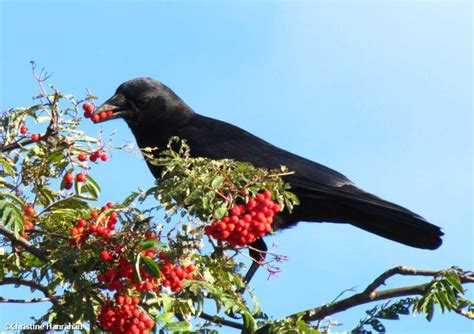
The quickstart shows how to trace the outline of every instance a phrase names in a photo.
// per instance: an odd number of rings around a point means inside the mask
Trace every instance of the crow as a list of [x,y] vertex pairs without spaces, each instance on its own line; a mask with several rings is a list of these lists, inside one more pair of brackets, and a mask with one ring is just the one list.
[[[300,221],[313,222],[326,222],[350,224],[367,231],[402,244],[422,249],[437,249],[442,243],[442,233],[439,227],[428,222],[416,213],[360,189],[344,175],[327,167],[277,147],[234,125],[195,113],[190,107],[167,86],[156,80],[144,77],[126,81],[119,86],[114,95],[98,108],[93,114],[111,110],[113,114],[100,122],[117,118],[123,118],[130,128],[140,148],[151,147],[165,148],[170,138],[174,136],[187,140],[192,156],[214,159],[231,159],[250,163],[257,167],[272,169],[279,168],[283,165],[295,173],[284,177],[284,181],[290,184],[300,201],[291,214],[283,213],[277,215],[273,225],[274,230],[281,230],[294,226]],[[245,278],[248,283],[258,268],[258,263],[264,259],[267,248],[263,239],[258,239],[250,249],[250,255],[254,260]],[[160,169],[148,162],[148,167],[155,178],[160,177]]]

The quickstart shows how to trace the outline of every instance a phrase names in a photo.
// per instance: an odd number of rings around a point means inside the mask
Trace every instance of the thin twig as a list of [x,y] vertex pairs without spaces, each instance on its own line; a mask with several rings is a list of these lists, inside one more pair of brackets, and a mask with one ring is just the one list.
[[216,324],[238,329],[242,329],[245,327],[241,324],[233,321],[227,320],[221,317],[209,315],[209,314],[203,312],[198,316],[201,318],[208,321],[212,322]]

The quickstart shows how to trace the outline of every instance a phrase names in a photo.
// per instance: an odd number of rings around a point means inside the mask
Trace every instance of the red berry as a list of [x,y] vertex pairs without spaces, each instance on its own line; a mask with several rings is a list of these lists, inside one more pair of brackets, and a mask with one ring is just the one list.
[[109,252],[105,250],[100,253],[100,255],[101,259],[105,261],[110,261],[112,258]]
[[276,213],[277,212],[279,212],[281,210],[280,205],[275,203],[272,207],[272,211]]
[[107,110],[106,113],[107,117],[109,117],[113,115],[113,111],[111,110]]
[[248,210],[252,210],[257,204],[255,199],[250,199],[248,203],[247,204],[247,208]]
[[240,209],[237,205],[235,208],[234,206],[231,210],[231,215],[234,216],[239,216],[241,214]]
[[97,225],[96,232],[100,235],[104,234],[105,230],[104,227],[103,227],[99,225],[98,227]]
[[145,320],[145,323],[146,327],[150,329],[154,327],[155,323],[152,319],[149,318]]
[[81,154],[78,156],[78,160],[82,162],[83,162],[87,160],[87,155],[85,154]]
[[73,183],[71,182],[66,182],[64,186],[65,189],[69,190],[73,187]]
[[92,112],[94,111],[93,106],[89,103],[84,103],[82,107],[84,111],[85,111],[88,112],[86,111]]
[[74,227],[70,229],[70,235],[73,236],[77,235],[78,233],[78,231],[76,227]]
[[267,190],[266,189],[263,193],[263,194],[266,200],[267,199],[271,199],[272,195],[271,191]]
[[36,215],[36,211],[32,206],[28,205],[29,206],[26,206],[25,210],[25,214],[30,217],[32,217]]
[[66,183],[70,183],[72,182],[74,178],[72,173],[66,173],[64,177],[64,179]]
[[79,220],[77,225],[80,227],[85,227],[87,224],[86,220],[85,220],[81,218],[80,220]]
[[23,124],[20,128],[20,132],[23,136],[24,135],[28,132],[28,128],[24,125]]
[[107,161],[108,159],[108,155],[105,153],[101,153],[100,155],[100,159],[103,161]]
[[117,304],[121,305],[124,304],[124,297],[121,295],[116,295],[116,299],[115,297]]
[[85,182],[87,180],[86,175],[85,173],[78,173],[76,176],[76,181],[79,182]]
[[151,282],[147,281],[146,283],[145,281],[144,288],[147,291],[151,291],[153,288],[153,284]]
[[94,114],[95,115],[92,115],[91,119],[94,123],[98,123],[96,122],[100,121],[100,116],[98,114]]
[[107,113],[105,112],[100,112],[99,115],[100,120],[103,120],[107,118]]
[[40,135],[36,133],[31,135],[31,140],[35,142],[38,142],[40,139]]
[[96,220],[98,217],[98,213],[95,211],[91,211],[90,215],[92,219]]
[[115,205],[114,204],[113,202],[109,202],[105,205],[109,208],[111,208]]
[[89,158],[91,160],[89,161],[95,162],[96,162],[96,161],[98,158],[98,154],[96,154],[96,152],[92,154],[91,154]]

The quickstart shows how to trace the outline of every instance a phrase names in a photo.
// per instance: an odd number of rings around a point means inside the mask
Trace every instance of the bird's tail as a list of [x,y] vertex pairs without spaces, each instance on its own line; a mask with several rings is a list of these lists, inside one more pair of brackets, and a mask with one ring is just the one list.
[[428,222],[424,218],[405,208],[385,200],[356,188],[357,196],[348,200],[343,201],[342,205],[348,208],[351,216],[348,222],[353,225],[367,231],[397,242],[414,247],[424,249],[437,249],[442,243],[441,237],[443,233],[439,227]]

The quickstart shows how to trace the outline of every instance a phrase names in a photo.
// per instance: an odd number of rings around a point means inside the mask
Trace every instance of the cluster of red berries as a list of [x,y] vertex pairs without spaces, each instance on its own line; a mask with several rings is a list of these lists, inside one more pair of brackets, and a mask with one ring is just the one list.
[[[139,268],[140,272],[141,281],[138,281],[134,273],[134,266],[132,262],[128,260],[119,247],[113,250],[105,250],[100,253],[100,256],[103,261],[112,263],[113,267],[98,275],[98,280],[102,283],[111,291],[122,291],[127,288],[134,288],[138,291],[143,291],[147,292],[154,291],[159,292],[159,282],[160,278],[154,277],[148,273],[143,268]],[[156,251],[153,251],[155,255],[156,255]]]
[[[116,250],[113,251],[105,250],[100,253],[101,260],[113,263],[114,267],[108,269],[104,272],[98,275],[98,280],[102,283],[111,291],[121,291],[128,287],[132,287],[139,291],[148,292],[153,291],[158,292],[160,289],[160,278],[152,276],[141,267],[140,270],[141,281],[137,280],[134,274],[134,268],[133,263],[126,258],[120,251]],[[161,254],[160,259],[164,260],[164,264],[160,265],[161,281],[161,285],[165,287],[170,287],[172,292],[179,292],[182,288],[182,280],[187,279],[192,279],[195,268],[192,264],[183,267],[175,265]],[[152,258],[156,255],[156,251],[152,250],[142,251],[142,255]]]
[[[118,214],[115,210],[106,215],[99,221],[97,221],[99,214],[95,211],[90,212],[90,219],[88,220],[81,218],[77,220],[75,225],[70,229],[71,245],[78,246],[84,244],[84,243],[90,235],[94,235],[100,236],[106,238],[110,238],[118,220]],[[112,208],[114,204],[110,202],[101,208],[102,212],[108,210]]]
[[[111,238],[111,233],[117,223],[118,215],[116,211],[111,211],[114,203],[108,203],[100,209],[106,214],[101,215],[96,211],[91,211],[90,217],[78,219],[70,231],[71,237],[71,246],[80,247],[92,234],[101,237],[98,244],[102,247],[98,254],[103,264],[97,274],[98,281],[103,284],[106,289],[116,292],[114,300],[108,299],[101,307],[98,316],[98,321],[103,329],[112,333],[147,333],[155,326],[155,322],[140,306],[140,294],[144,292],[160,292],[161,286],[168,287],[174,292],[182,290],[182,279],[192,279],[195,269],[193,265],[181,266],[175,264],[168,260],[165,255],[153,249],[142,250],[141,255],[152,259],[160,259],[159,269],[161,274],[157,277],[146,270],[143,264],[136,268],[134,260],[130,260],[130,248],[117,242],[119,240],[130,240],[130,238]],[[145,240],[156,239],[157,235],[148,230],[144,235]],[[138,268],[138,276],[136,272]]]
[[85,103],[83,104],[84,116],[86,118],[91,118],[91,120],[95,123],[101,120],[103,120],[109,117],[113,114],[113,111],[111,110],[101,112],[98,114],[93,114],[94,112],[94,107],[89,103]]
[[72,188],[74,179],[78,183],[82,183],[87,181],[87,177],[86,173],[83,172],[76,174],[75,178],[72,172],[69,172],[64,175],[64,188],[68,190]]
[[29,231],[33,229],[34,228],[34,224],[32,220],[36,215],[36,211],[31,205],[27,205],[24,210],[23,221],[24,219],[24,231],[22,235],[23,239],[28,239],[28,236],[27,231]]
[[[98,280],[102,283],[111,291],[119,291],[133,287],[138,291],[158,291],[159,278],[152,276],[142,268],[140,268],[140,273],[141,281],[137,280],[134,274],[134,266],[132,262],[128,260],[126,255],[123,251],[123,249],[120,245],[109,244],[109,247],[100,252],[100,258],[105,262],[111,263],[114,266],[97,275]],[[151,258],[155,257],[157,253],[155,250],[147,250],[142,252],[142,256],[147,256]],[[144,235],[148,239],[155,239],[156,235],[148,232]]]
[[[134,267],[132,262],[127,259],[122,252],[118,249],[113,251],[108,251],[106,250],[101,252],[100,256],[103,261],[112,263],[113,267],[106,270],[106,271],[97,275],[98,280],[105,285],[108,290],[113,291],[122,291],[129,287],[134,287],[139,291],[149,291],[154,290],[155,284],[158,280],[158,278],[148,277],[146,272],[140,269],[140,274],[144,274],[142,276],[143,282],[138,282],[134,274]],[[145,287],[145,283],[147,283]]]
[[84,162],[88,160],[88,159],[93,162],[95,162],[99,159],[103,161],[107,161],[109,157],[106,152],[101,149],[96,150],[96,151],[89,155],[83,154],[78,155],[78,157],[77,157],[79,161]]
[[256,198],[251,198],[246,205],[239,204],[230,210],[228,215],[219,220],[214,221],[212,224],[205,227],[205,233],[216,239],[225,241],[232,246],[244,246],[252,243],[272,230],[273,216],[280,211],[280,205],[272,200],[272,194],[268,189],[256,195]]
[[160,271],[163,277],[162,284],[165,287],[170,287],[172,292],[179,292],[182,288],[182,280],[189,279],[193,279],[193,275],[195,268],[193,264],[188,265],[183,267],[177,266],[171,263],[168,259],[164,258],[161,254],[160,257],[164,260],[164,264],[160,266]]
[[107,161],[108,159],[108,155],[102,150],[100,149],[96,151],[89,156],[90,161],[95,162],[99,159],[103,161]]
[[91,118],[92,115],[94,111],[94,108],[92,104],[88,103],[84,103],[82,107],[84,111],[84,114],[83,114],[85,118]]
[[102,305],[98,317],[99,322],[102,327],[113,334],[123,334],[127,333],[134,334],[142,334],[149,333],[149,330],[156,326],[154,320],[138,306],[140,300],[136,297],[134,298],[117,293],[113,301],[109,299],[106,303]]

